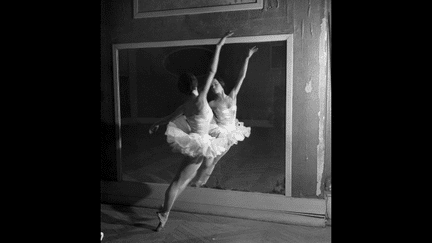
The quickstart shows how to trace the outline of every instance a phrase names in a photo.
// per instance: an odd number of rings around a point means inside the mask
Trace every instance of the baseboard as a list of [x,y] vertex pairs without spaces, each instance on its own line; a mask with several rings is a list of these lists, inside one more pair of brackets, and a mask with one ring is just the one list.
[[[321,227],[326,227],[326,201],[322,199],[311,199],[286,197],[282,195],[233,191],[229,191],[205,188],[187,188],[179,197],[172,210],[178,211],[232,217],[288,224]],[[152,208],[157,209],[163,203],[164,193],[168,185],[164,184],[141,183],[129,182],[109,182],[101,181],[101,203],[125,205]]]

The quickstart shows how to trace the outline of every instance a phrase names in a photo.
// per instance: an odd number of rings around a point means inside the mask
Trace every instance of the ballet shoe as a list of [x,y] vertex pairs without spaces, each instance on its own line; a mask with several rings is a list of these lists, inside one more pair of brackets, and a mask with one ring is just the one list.
[[164,226],[163,227],[161,222],[160,222],[155,230],[157,232],[161,231]]
[[189,186],[191,187],[198,188],[201,186],[199,184],[195,183],[194,183]]
[[168,219],[168,213],[164,213],[166,214],[164,216],[162,212],[157,212],[157,216],[160,222],[159,223],[156,229],[157,232],[161,231],[164,227]]
[[196,182],[192,184],[191,183],[191,187],[202,188],[206,188],[209,186],[206,186],[206,182],[198,181]]

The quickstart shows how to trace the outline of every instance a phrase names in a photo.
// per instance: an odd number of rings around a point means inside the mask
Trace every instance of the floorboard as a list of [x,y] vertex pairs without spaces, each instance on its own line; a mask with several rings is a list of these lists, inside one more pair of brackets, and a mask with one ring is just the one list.
[[250,243],[259,242],[272,242],[313,243],[331,243],[331,225],[324,228],[282,224],[218,216],[210,215],[188,213],[172,211],[168,222],[163,230],[155,233],[154,229],[158,223],[155,209],[117,205],[101,204],[101,231],[104,235],[102,242],[128,242],[132,243],[139,242],[175,242],[180,243],[185,242],[246,242]]

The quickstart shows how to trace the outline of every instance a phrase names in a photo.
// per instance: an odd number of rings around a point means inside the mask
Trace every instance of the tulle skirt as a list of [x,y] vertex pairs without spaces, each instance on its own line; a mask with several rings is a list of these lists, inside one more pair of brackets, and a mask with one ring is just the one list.
[[[167,141],[172,148],[172,152],[178,152],[185,155],[190,157],[194,157],[203,156],[207,158],[213,158],[221,154],[227,150],[227,146],[228,142],[226,137],[215,137],[208,134],[200,134],[191,132],[191,129],[184,116],[181,116],[175,120],[168,123],[167,128],[165,134],[167,137]],[[212,130],[218,127],[214,124],[212,124],[210,129]]]
[[243,122],[241,122],[237,119],[235,119],[235,122],[228,125],[226,125],[212,126],[212,127],[209,133],[212,136],[219,138],[223,138],[227,139],[226,148],[227,149],[233,145],[238,144],[238,141],[242,141],[247,137],[249,137],[251,132],[251,128],[249,127],[245,127]]

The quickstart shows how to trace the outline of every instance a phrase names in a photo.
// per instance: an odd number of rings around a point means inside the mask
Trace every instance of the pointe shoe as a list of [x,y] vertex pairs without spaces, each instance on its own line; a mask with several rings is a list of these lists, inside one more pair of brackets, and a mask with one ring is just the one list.
[[159,223],[156,229],[156,231],[159,231],[163,229],[168,219],[168,213],[165,213],[165,216],[163,213],[159,212],[157,212],[157,216],[160,222]]
[[201,187],[201,185],[197,183],[192,183],[194,184],[190,184],[190,187],[199,188]]
[[193,187],[199,188],[204,187],[208,187],[204,184],[206,184],[206,182],[198,181],[191,185]]

